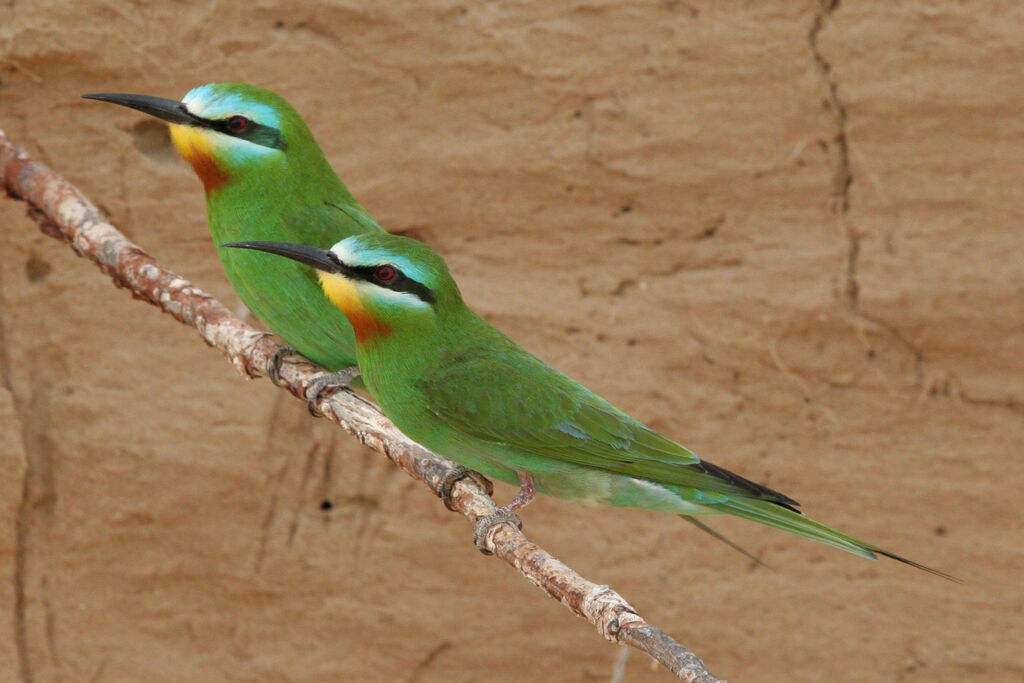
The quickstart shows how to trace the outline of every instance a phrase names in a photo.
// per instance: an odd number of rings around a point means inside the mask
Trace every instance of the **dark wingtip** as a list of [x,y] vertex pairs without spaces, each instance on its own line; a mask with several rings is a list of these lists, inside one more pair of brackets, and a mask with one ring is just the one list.
[[788,496],[707,461],[702,460],[686,466],[717,478],[734,486],[748,496],[776,504],[799,514],[804,514],[798,509],[799,503]]

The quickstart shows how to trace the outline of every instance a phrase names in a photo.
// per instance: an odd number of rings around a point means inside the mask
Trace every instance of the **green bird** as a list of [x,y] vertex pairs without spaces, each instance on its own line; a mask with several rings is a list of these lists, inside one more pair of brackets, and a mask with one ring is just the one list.
[[643,424],[523,349],[467,307],[443,259],[425,244],[405,237],[376,232],[349,237],[329,249],[289,243],[252,241],[221,245],[273,253],[314,268],[326,298],[349,319],[356,334],[358,367],[365,385],[394,424],[405,434],[425,447],[489,477],[521,486],[516,499],[477,526],[476,540],[480,546],[490,525],[512,519],[511,512],[531,502],[536,492],[597,505],[630,507],[668,512],[692,520],[696,516],[726,513],[815,540],[872,560],[877,553],[940,575],[946,575],[802,516],[794,499],[710,463]]
[[[326,247],[355,234],[384,232],[364,208],[358,203],[332,169],[303,119],[280,95],[252,85],[237,83],[216,83],[193,88],[181,101],[136,94],[102,93],[83,96],[133,108],[168,122],[173,144],[193,168],[204,185],[209,226],[215,244],[231,241],[256,240],[290,241]],[[269,263],[255,254],[232,250],[220,250],[220,257],[230,283],[248,308],[288,344],[329,371],[354,366],[356,353],[353,331],[345,315],[323,297],[315,276],[304,266],[281,258]]]

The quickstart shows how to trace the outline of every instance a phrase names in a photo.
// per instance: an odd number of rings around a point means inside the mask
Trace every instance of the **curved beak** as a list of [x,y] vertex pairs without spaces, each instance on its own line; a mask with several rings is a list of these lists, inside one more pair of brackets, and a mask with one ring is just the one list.
[[305,245],[271,241],[248,241],[218,245],[222,248],[240,248],[261,251],[286,257],[312,267],[320,271],[331,273],[341,273],[344,267],[335,254],[329,250]]
[[181,102],[169,99],[137,94],[107,93],[84,94],[83,99],[90,99],[108,102],[138,110],[171,123],[200,126],[204,125],[204,121],[189,113]]

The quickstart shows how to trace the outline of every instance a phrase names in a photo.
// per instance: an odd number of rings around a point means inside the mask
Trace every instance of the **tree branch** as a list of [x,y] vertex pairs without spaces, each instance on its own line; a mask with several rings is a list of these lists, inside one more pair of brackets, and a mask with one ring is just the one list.
[[[0,130],[0,170],[8,195],[27,201],[30,214],[45,234],[68,243],[76,253],[95,262],[120,287],[128,288],[133,297],[150,302],[179,321],[196,328],[204,341],[222,352],[245,378],[265,376],[269,362],[279,347],[266,332],[257,331],[239,320],[223,304],[162,266],[103,219],[98,209],[67,181],[19,149]],[[535,544],[508,523],[494,528],[488,535],[487,547],[552,597],[594,625],[603,637],[633,646],[651,655],[684,681],[699,683],[719,682],[696,656],[657,628],[650,625],[612,588],[588,581]],[[409,440],[370,402],[345,389],[321,398],[316,405],[323,415],[421,481],[439,495],[443,476],[456,465]],[[465,477],[454,485],[452,505],[473,524],[496,510],[496,506],[475,481]],[[324,371],[310,362],[286,363],[281,369],[282,384],[294,395],[304,399],[307,386]]]

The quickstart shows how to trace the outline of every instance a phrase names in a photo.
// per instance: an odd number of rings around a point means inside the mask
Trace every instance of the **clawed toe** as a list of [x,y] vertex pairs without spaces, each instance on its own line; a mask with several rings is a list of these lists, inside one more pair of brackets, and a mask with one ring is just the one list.
[[487,540],[490,530],[501,524],[510,523],[520,530],[522,529],[522,522],[518,515],[504,508],[499,508],[497,511],[481,519],[476,525],[473,539],[476,546],[484,555],[493,555],[493,553],[487,546]]
[[330,388],[334,390],[349,387],[351,380],[360,374],[357,366],[353,366],[334,373],[325,373],[315,378],[306,389],[305,393],[308,410],[313,417],[322,417],[323,415],[315,406],[326,389]]
[[451,511],[457,511],[453,506],[452,497],[455,483],[464,478],[468,477],[474,479],[486,492],[489,496],[493,494],[493,485],[491,481],[479,473],[461,465],[457,465],[456,467],[448,471],[442,479],[440,487],[440,497],[447,508]]
[[286,356],[300,356],[297,350],[291,347],[281,346],[276,351],[269,362],[267,370],[267,376],[273,384],[280,387],[284,385],[280,375],[281,366]]

